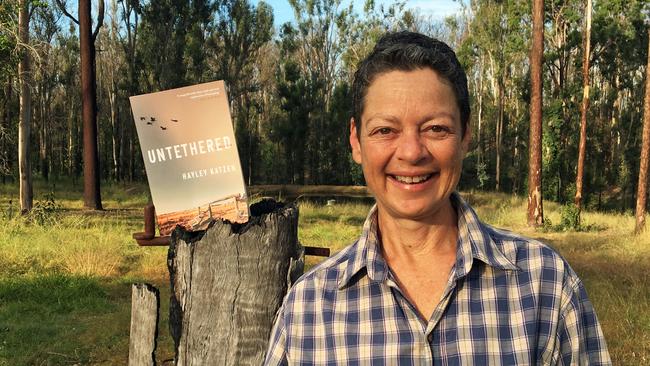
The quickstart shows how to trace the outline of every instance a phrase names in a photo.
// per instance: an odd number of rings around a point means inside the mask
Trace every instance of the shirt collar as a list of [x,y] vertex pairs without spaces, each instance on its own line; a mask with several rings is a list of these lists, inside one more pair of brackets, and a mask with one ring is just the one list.
[[[457,211],[458,221],[458,239],[457,262],[455,268],[455,279],[461,278],[468,274],[473,264],[473,259],[477,259],[493,267],[505,270],[520,270],[510,259],[508,259],[493,240],[486,226],[481,223],[473,209],[462,199],[458,193],[454,192],[450,197],[452,204]],[[377,235],[377,206],[373,205],[364,223],[362,233],[358,241],[353,245],[347,265],[338,283],[340,289],[346,287],[354,276],[364,269],[371,281],[384,281],[388,276],[388,267],[381,254],[379,241]]]
[[365,269],[370,280],[382,282],[386,280],[388,276],[388,267],[381,253],[379,240],[377,235],[378,231],[377,226],[377,205],[375,204],[370,210],[364,223],[362,233],[357,242],[353,245],[350,257],[344,272],[338,283],[340,289],[346,287],[353,277],[362,270]]
[[454,192],[450,197],[451,201],[457,212],[458,222],[458,243],[457,262],[455,267],[456,273],[455,277],[458,279],[468,274],[472,267],[474,259],[477,259],[492,267],[504,270],[520,270],[503,252],[500,247],[495,242],[488,226],[482,223],[473,209],[462,199],[458,193]]

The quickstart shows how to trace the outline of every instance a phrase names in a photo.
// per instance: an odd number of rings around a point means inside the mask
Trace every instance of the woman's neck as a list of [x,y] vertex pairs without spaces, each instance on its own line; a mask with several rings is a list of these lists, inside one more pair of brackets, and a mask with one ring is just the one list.
[[378,211],[378,224],[382,247],[382,251],[386,259],[411,262],[428,261],[435,257],[448,256],[451,252],[455,253],[458,234],[457,223],[457,214],[450,201],[449,204],[444,206],[432,217],[425,221],[419,220],[397,219],[383,215],[381,210]]

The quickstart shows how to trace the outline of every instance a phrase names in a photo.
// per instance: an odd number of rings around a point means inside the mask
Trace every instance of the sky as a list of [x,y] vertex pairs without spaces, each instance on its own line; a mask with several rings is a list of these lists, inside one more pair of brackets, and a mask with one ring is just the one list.
[[[415,9],[419,9],[420,13],[427,15],[431,15],[436,18],[442,19],[459,11],[462,3],[458,0],[406,0],[406,4],[407,8]],[[274,22],[277,26],[289,21],[293,20],[293,12],[287,0],[264,0],[271,5],[274,11]],[[365,0],[351,0],[358,11],[362,11]],[[380,4],[388,5],[394,1],[388,0],[376,0],[376,7]],[[341,2],[345,5],[349,4],[349,0],[344,0]],[[257,4],[259,0],[253,0],[252,3]]]

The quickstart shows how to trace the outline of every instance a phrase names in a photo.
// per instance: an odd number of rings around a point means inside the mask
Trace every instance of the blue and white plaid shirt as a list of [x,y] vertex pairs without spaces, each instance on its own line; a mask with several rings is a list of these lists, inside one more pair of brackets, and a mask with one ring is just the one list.
[[564,260],[550,248],[542,243],[493,228],[480,222],[475,212],[456,194],[452,194],[452,201],[457,210],[459,236],[456,262],[452,270],[441,300],[428,322],[422,320],[411,303],[404,297],[381,254],[377,237],[376,207],[370,211],[358,241],[314,268],[298,280],[288,293],[276,319],[265,361],[267,365],[579,365],[611,365],[605,341],[595,313],[579,278]]

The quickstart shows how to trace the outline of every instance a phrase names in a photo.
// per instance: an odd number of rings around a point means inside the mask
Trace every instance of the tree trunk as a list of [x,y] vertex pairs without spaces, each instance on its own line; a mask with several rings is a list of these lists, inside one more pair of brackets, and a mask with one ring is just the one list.
[[502,141],[503,132],[504,110],[504,87],[503,78],[502,74],[499,78],[497,85],[498,85],[498,111],[496,131],[496,170],[495,177],[496,183],[495,188],[497,192],[501,190],[501,163]]
[[46,181],[49,181],[49,174],[50,166],[48,148],[48,141],[50,138],[49,130],[46,121],[47,116],[46,109],[47,98],[46,97],[45,83],[42,83],[39,95],[39,119],[40,123],[39,130],[39,159],[41,175]]
[[[137,34],[139,19],[138,13],[130,1],[121,1],[122,11],[122,19],[126,33],[126,42],[124,46],[124,50],[128,72],[127,79],[127,91],[131,96],[138,94],[136,58]],[[133,141],[135,138],[133,131],[134,127],[132,123],[126,123],[120,130],[121,141],[119,149],[120,163],[120,178],[124,181],[132,181],[134,178],[134,166],[133,162],[134,156]]]
[[9,101],[11,99],[12,85],[12,79],[10,75],[4,88],[4,95],[2,113],[0,120],[0,128],[2,132],[0,135],[0,174],[2,177],[2,184],[5,184],[7,176],[10,175],[11,169],[11,161],[9,157],[9,151],[7,141],[10,122],[10,117],[8,109]]
[[129,143],[125,142],[128,141],[125,132],[129,128],[128,123],[125,125],[121,125],[119,129],[118,157],[117,163],[119,166],[117,170],[118,172],[117,180],[121,181],[125,181],[126,177],[125,170],[126,162],[125,158],[126,152],[125,146]]
[[539,226],[543,224],[542,183],[542,148],[541,144],[542,138],[542,86],[543,39],[544,5],[543,0],[533,0],[533,40],[530,54],[531,74],[531,98],[530,115],[529,170],[528,219],[528,226]]
[[96,94],[95,63],[95,48],[91,20],[91,0],[79,0],[78,12],[79,16],[80,58],[82,96],[83,140],[84,145],[83,154],[84,188],[84,207],[88,209],[102,210],[100,187],[100,176],[97,137],[97,117]]
[[483,61],[481,57],[478,65],[479,69],[478,74],[478,88],[477,99],[478,105],[477,122],[477,134],[476,138],[477,150],[477,159],[478,165],[483,164],[483,150],[481,134],[482,134],[482,128],[483,106]]
[[586,22],[584,38],[584,48],[582,68],[583,84],[583,96],[581,110],[581,119],[580,138],[578,156],[578,162],[576,180],[576,185],[575,204],[578,209],[578,221],[580,218],[580,214],[582,202],[583,181],[584,171],[584,163],[586,150],[587,117],[589,105],[589,94],[590,90],[589,71],[590,45],[591,46],[590,38],[591,28],[592,0],[587,0],[586,10]]
[[128,180],[129,182],[133,182],[135,178],[135,161],[134,163],[136,151],[135,150],[135,140],[133,136],[133,130],[132,126],[129,130],[129,148],[128,167],[129,171]]
[[[636,208],[635,214],[636,218],[635,232],[639,232],[644,229],[645,222],[647,178],[648,174],[648,167],[650,156],[650,39],[649,37],[648,46],[648,56],[646,68],[645,93],[644,104],[644,113],[642,145],[637,193]],[[647,33],[650,37],[650,28]]]
[[67,157],[68,159],[67,164],[68,172],[68,176],[75,178],[76,176],[76,169],[75,164],[76,156],[75,142],[77,138],[76,127],[76,117],[74,112],[75,110],[74,102],[72,98],[69,98],[69,106],[71,106],[68,111],[68,122],[67,124],[68,128],[67,143],[68,141]]
[[170,327],[176,353],[176,365],[261,365],[263,359],[275,315],[289,286],[290,278],[294,278],[302,272],[301,249],[297,239],[298,209],[294,206],[284,206],[273,201],[267,200],[251,206],[251,217],[248,223],[243,225],[217,221],[205,232],[189,233],[179,228],[173,232],[168,257],[171,287],[170,314]]
[[20,92],[20,115],[19,124],[18,151],[20,186],[20,203],[21,213],[27,213],[32,209],[33,203],[33,194],[29,144],[30,140],[31,118],[31,94],[30,85],[31,79],[30,56],[27,47],[29,40],[29,12],[27,0],[21,0],[19,3],[19,38],[22,45],[18,74],[19,74]]
[[519,169],[520,165],[519,158],[519,122],[519,104],[516,98],[512,98],[515,106],[515,110],[514,125],[515,129],[514,134],[513,161],[513,166],[514,172],[512,186],[512,193],[516,195],[519,193],[519,186],[520,178]]
[[120,168],[119,163],[118,146],[124,143],[119,137],[121,129],[117,121],[118,112],[117,108],[117,87],[112,76],[111,77],[111,82],[109,94],[110,117],[112,134],[111,139],[111,154],[113,165],[113,169],[112,174],[115,181],[119,179]]

